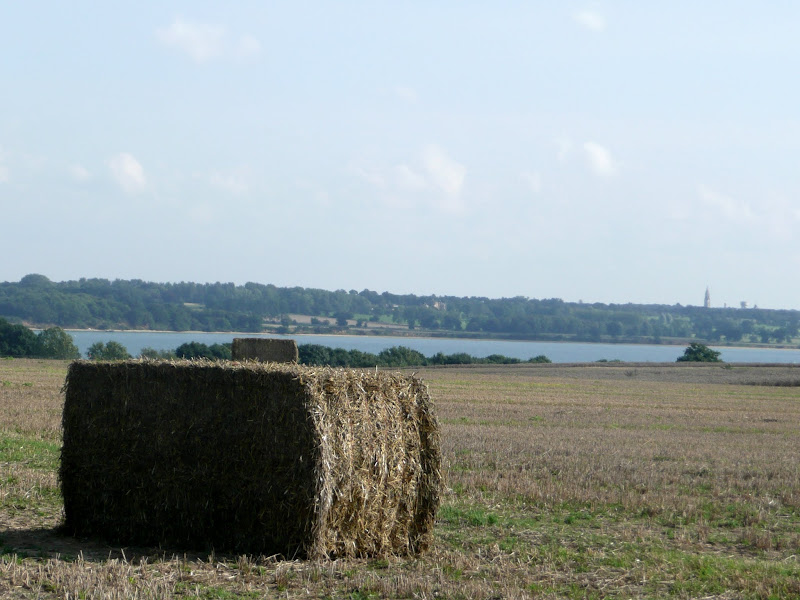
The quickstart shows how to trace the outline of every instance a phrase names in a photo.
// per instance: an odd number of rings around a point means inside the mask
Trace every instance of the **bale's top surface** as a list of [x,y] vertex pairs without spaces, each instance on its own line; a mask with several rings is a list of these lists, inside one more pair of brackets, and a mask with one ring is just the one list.
[[265,375],[284,374],[289,375],[305,386],[311,385],[311,389],[332,391],[347,382],[356,382],[367,383],[373,386],[407,384],[424,385],[418,377],[401,373],[368,369],[363,370],[324,366],[308,366],[295,363],[265,362],[245,359],[233,361],[218,361],[202,359],[175,359],[171,360],[133,359],[122,361],[101,361],[79,360],[71,363],[64,388],[68,391],[71,372],[76,370],[103,371],[137,370],[141,369],[162,371],[173,369],[188,369],[212,373],[229,374],[242,371]]

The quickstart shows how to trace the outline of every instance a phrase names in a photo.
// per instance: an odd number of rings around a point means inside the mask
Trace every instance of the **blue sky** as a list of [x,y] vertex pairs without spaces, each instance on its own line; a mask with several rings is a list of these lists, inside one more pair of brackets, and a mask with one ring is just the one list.
[[16,281],[32,271],[57,280],[96,277],[169,281],[252,281],[279,285],[463,296],[562,298],[567,301],[701,304],[708,285],[715,305],[800,308],[800,79],[800,4],[727,2],[414,2],[33,2],[0,5],[0,209],[3,217],[1,281]]

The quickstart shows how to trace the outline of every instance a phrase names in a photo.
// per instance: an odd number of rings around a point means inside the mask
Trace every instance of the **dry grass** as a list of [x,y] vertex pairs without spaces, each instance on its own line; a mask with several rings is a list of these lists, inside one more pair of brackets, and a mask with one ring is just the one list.
[[[433,551],[425,557],[382,560],[285,561],[267,557],[173,556],[167,549],[113,548],[95,542],[62,537],[52,528],[61,520],[59,496],[53,497],[61,398],[58,393],[66,368],[64,363],[5,361],[0,363],[0,380],[12,382],[0,388],[0,463],[3,495],[0,499],[0,594],[9,597],[285,598],[290,597],[371,598],[798,598],[800,589],[800,388],[783,386],[799,379],[797,367],[634,365],[467,367],[422,370],[419,375],[429,383],[442,427],[442,447],[448,487],[438,516]],[[7,488],[6,479],[12,471],[17,482]]]

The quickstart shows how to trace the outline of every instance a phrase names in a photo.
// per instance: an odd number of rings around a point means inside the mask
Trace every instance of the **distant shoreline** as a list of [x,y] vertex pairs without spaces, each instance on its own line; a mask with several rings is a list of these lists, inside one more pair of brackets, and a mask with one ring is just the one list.
[[427,335],[417,333],[413,335],[405,335],[401,333],[386,334],[382,333],[354,333],[350,332],[336,333],[296,333],[280,334],[275,332],[213,331],[189,330],[181,331],[141,329],[121,329],[63,328],[67,332],[124,333],[170,334],[217,334],[241,336],[245,337],[249,336],[308,337],[368,337],[383,338],[390,337],[414,339],[447,339],[451,340],[498,341],[526,343],[535,342],[558,344],[569,344],[576,343],[589,344],[659,346],[684,346],[697,341],[707,346],[721,348],[742,348],[784,350],[797,350],[798,346],[764,344],[758,343],[717,343],[699,340],[664,340],[659,343],[651,342],[638,342],[627,340],[612,341],[608,340],[595,341],[583,340],[551,340],[510,338],[502,337]]

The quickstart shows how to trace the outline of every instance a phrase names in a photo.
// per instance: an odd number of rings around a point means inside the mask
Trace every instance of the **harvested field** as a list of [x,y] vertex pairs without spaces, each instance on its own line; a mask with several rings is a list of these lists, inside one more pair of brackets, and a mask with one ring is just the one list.
[[148,597],[253,598],[260,597],[399,598],[800,598],[800,388],[793,387],[800,371],[795,366],[698,366],[616,363],[584,365],[522,365],[419,369],[417,375],[428,383],[442,428],[442,449],[446,487],[436,521],[432,551],[423,557],[324,561],[286,561],[278,557],[175,555],[167,548],[117,548],[59,535],[56,529],[62,518],[57,482],[61,396],[66,364],[57,361],[0,361],[0,592],[4,597]]

